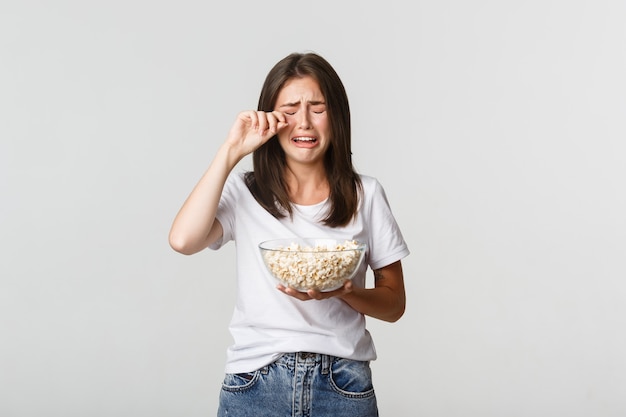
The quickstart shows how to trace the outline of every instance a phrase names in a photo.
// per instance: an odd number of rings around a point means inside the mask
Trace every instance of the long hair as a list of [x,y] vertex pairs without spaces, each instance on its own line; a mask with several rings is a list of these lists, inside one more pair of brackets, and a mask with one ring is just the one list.
[[[263,85],[258,104],[258,110],[269,112],[274,110],[279,93],[289,79],[312,76],[318,83],[325,99],[330,125],[330,144],[324,156],[324,164],[330,188],[330,209],[327,215],[322,221],[326,226],[335,227],[347,225],[358,212],[359,194],[362,188],[361,181],[352,164],[350,113],[348,99],[343,83],[334,69],[325,59],[314,53],[292,53],[281,60],[270,70]],[[276,218],[282,218],[294,212],[288,196],[288,188],[284,178],[286,163],[285,155],[276,135],[253,152],[253,171],[246,173],[245,178],[247,186],[257,201]]]

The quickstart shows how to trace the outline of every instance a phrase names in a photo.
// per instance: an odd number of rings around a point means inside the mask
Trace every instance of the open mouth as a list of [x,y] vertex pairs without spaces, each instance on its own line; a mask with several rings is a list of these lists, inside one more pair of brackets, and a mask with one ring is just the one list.
[[296,137],[292,139],[292,140],[297,143],[308,144],[313,144],[317,142],[317,139],[313,137]]

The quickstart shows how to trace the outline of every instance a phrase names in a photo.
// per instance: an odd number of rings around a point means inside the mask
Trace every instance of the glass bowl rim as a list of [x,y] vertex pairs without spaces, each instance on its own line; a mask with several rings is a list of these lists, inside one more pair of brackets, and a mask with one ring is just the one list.
[[[305,253],[330,253],[334,252],[339,253],[353,251],[365,251],[367,247],[366,243],[353,239],[347,239],[331,237],[295,237],[291,238],[282,238],[270,239],[263,241],[258,244],[259,249],[265,251],[296,253],[300,252]],[[341,244],[352,241],[356,242],[356,247],[340,249],[325,249],[317,251],[313,249],[316,247],[315,242],[330,242],[333,244]],[[304,249],[291,249],[284,247],[296,244],[302,245],[303,242],[308,242]],[[270,247],[269,244],[278,244],[279,242],[283,245],[276,245],[276,247]]]

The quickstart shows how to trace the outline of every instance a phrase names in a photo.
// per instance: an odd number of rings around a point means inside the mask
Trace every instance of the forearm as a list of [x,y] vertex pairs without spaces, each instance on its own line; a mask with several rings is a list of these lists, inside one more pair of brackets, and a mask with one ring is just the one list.
[[405,299],[404,292],[400,293],[387,287],[378,287],[370,289],[355,288],[349,293],[341,297],[344,301],[354,309],[365,315],[389,322],[394,322],[400,319],[404,312],[405,308]]
[[303,301],[315,299],[320,300],[335,297],[340,298],[358,312],[385,321],[394,322],[400,319],[405,312],[406,298],[401,260],[374,271],[375,289],[355,288],[351,281],[347,281],[342,288],[328,292],[323,292],[311,289],[306,292],[301,292],[295,289],[281,285],[276,287],[286,294]]
[[215,218],[219,202],[224,185],[229,174],[241,158],[233,153],[228,145],[222,145],[208,168],[185,201],[175,218],[169,234],[169,243],[174,250],[184,254],[192,254],[204,249],[219,237],[215,232]]
[[382,320],[390,322],[394,322],[400,319],[404,313],[406,302],[402,265],[400,260],[382,268],[373,271],[375,283],[375,289],[353,288],[339,296],[354,309],[366,315]]

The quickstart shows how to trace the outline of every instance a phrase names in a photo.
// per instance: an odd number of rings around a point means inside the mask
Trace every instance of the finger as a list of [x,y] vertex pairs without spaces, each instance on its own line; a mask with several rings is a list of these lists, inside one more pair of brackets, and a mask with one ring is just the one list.
[[307,293],[301,292],[289,287],[283,287],[285,286],[278,284],[276,288],[287,295],[291,296],[298,299],[302,301],[306,301],[311,299],[311,298]]
[[272,114],[276,119],[277,120],[279,125],[287,126],[288,124],[287,118],[285,114],[285,113],[278,111],[273,111]]
[[257,113],[258,123],[258,133],[262,135],[266,133],[270,126],[270,124],[268,118],[268,113],[262,111],[258,111]]
[[250,127],[252,130],[256,130],[258,128],[259,122],[257,113],[254,111],[246,111],[248,112],[244,112],[244,116],[248,118],[249,119]]
[[266,116],[268,123],[268,130],[272,135],[276,133],[278,129],[278,125],[279,121],[273,113],[267,113]]
[[339,297],[352,292],[352,281],[346,281],[343,286],[335,290],[327,292],[322,293],[318,291],[312,292],[315,290],[309,290],[308,293],[311,297],[318,300],[328,298],[335,297]]
[[318,290],[312,289],[307,291],[307,295],[311,298],[316,300],[320,300],[327,297],[324,297],[324,295],[328,296],[330,294],[323,294]]
[[277,112],[268,113],[268,119],[270,122],[270,131],[275,134],[282,129],[288,126],[288,122],[285,117],[283,113]]

